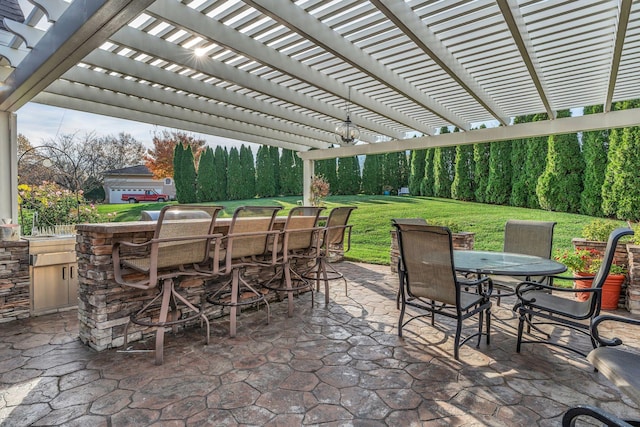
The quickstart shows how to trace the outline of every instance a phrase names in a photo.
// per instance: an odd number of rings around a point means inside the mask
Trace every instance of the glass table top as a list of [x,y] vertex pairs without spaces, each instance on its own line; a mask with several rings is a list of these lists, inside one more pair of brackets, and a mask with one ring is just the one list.
[[468,272],[480,274],[505,275],[514,276],[541,276],[558,274],[567,270],[566,266],[554,260],[533,256],[513,253],[482,251],[454,250],[454,264],[457,271]]

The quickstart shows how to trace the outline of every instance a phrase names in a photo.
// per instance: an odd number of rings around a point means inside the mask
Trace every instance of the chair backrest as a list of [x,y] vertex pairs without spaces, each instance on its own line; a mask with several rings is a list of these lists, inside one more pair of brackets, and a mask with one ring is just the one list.
[[394,223],[397,230],[399,250],[405,277],[407,293],[411,296],[429,299],[459,307],[460,294],[456,279],[453,258],[453,244],[450,230],[446,227],[421,224],[410,224]]
[[616,249],[618,242],[623,236],[632,235],[634,234],[633,229],[622,227],[614,230],[610,233],[603,257],[602,263],[593,280],[592,288],[601,288],[604,284],[614,259]]
[[[279,206],[243,206],[236,209],[232,218],[227,238],[227,256],[233,259],[261,255],[266,253],[270,235],[265,232],[272,231],[277,212],[283,208]],[[241,233],[255,233],[248,236],[242,236]]]
[[311,248],[314,242],[314,238],[319,216],[324,207],[312,207],[303,206],[291,208],[284,228],[287,250],[298,250]]
[[339,246],[343,245],[347,223],[352,212],[357,207],[335,207],[330,213],[326,223],[326,233],[324,239],[324,243],[327,247],[334,246]]
[[421,218],[398,218],[396,219],[392,219],[392,225],[400,224],[401,225],[427,225],[427,223],[425,219]]
[[160,212],[154,234],[154,239],[164,239],[181,238],[193,236],[194,240],[182,240],[163,242],[158,243],[158,267],[166,267],[170,265],[181,265],[205,262],[209,256],[210,239],[202,236],[212,235],[217,216],[222,208],[221,206],[175,205],[170,205],[163,208]]
[[509,252],[542,257],[547,259],[551,257],[553,242],[553,233],[556,222],[517,220],[508,220],[505,226],[504,237],[504,252]]

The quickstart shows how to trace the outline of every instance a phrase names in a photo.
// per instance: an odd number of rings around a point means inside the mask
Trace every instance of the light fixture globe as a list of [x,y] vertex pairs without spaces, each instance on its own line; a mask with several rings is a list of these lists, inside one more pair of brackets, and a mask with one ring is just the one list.
[[336,143],[340,145],[355,145],[359,140],[360,132],[358,128],[355,124],[351,122],[349,115],[348,114],[346,120],[335,128],[335,133]]

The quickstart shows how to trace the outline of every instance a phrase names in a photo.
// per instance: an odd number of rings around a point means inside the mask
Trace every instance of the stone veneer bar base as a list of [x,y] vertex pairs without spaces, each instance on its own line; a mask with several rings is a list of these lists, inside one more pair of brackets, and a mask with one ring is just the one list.
[[[79,286],[78,314],[79,318],[79,336],[82,342],[99,351],[114,347],[122,346],[124,341],[124,328],[131,314],[138,310],[157,294],[157,289],[146,291],[119,285],[114,280],[112,256],[112,245],[118,241],[142,243],[152,238],[155,225],[153,222],[137,221],[138,222],[78,225],[77,247]],[[179,291],[191,302],[196,305],[204,304],[206,315],[210,318],[228,316],[228,309],[222,313],[221,308],[205,302],[205,294],[212,292],[229,277],[224,277],[217,280],[204,281],[200,278],[188,278],[180,282]],[[252,283],[267,281],[276,272],[272,266],[267,268],[248,268],[244,275]],[[154,329],[132,324],[129,329],[129,341],[135,341],[152,335]],[[228,221],[221,219],[217,223],[214,233],[226,233],[228,229]],[[277,293],[272,290],[268,295],[269,302],[277,300]],[[277,217],[276,225],[283,223],[285,218]],[[192,325],[199,324],[199,319],[194,319]]]
[[0,241],[0,323],[7,322],[19,319],[30,317],[30,283],[28,259],[28,241],[23,240],[21,241]]

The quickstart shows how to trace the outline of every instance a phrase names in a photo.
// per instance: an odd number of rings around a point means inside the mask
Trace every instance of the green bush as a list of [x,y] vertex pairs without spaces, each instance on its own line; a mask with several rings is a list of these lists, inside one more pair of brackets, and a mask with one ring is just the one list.
[[606,242],[611,232],[620,226],[616,222],[599,219],[597,219],[589,223],[583,228],[582,233],[583,237],[588,240]]

